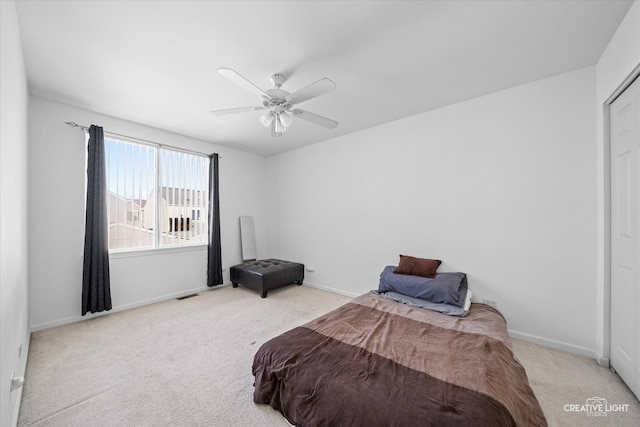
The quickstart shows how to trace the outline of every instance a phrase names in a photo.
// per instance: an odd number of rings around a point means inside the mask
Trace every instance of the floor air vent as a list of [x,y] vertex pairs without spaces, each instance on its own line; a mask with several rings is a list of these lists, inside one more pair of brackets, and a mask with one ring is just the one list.
[[192,294],[188,295],[176,298],[178,300],[182,300],[193,297],[198,296],[198,294]]

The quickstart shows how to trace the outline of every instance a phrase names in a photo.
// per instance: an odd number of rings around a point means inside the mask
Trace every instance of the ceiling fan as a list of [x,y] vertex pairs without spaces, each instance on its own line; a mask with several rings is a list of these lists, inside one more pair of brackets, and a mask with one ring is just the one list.
[[277,74],[271,75],[271,81],[276,88],[264,91],[256,85],[232,69],[226,68],[218,68],[218,73],[262,98],[262,106],[243,107],[211,111],[215,116],[261,110],[269,110],[260,117],[260,122],[266,127],[271,127],[271,136],[280,137],[293,122],[293,117],[297,117],[315,124],[331,129],[335,128],[339,124],[335,121],[299,108],[293,108],[295,105],[330,92],[336,89],[335,83],[329,79],[323,78],[292,93],[280,88],[286,80],[285,75]]

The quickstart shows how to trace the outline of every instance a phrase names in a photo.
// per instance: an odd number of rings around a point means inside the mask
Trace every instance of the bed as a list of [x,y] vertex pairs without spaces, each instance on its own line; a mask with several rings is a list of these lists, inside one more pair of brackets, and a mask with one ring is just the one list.
[[269,405],[282,413],[289,423],[298,426],[399,426],[422,425],[445,426],[547,426],[546,420],[539,404],[529,385],[525,370],[512,353],[505,320],[498,311],[484,304],[471,304],[463,316],[454,316],[392,300],[379,291],[371,291],[312,321],[282,334],[264,343],[254,357],[253,373],[255,377],[254,403]]

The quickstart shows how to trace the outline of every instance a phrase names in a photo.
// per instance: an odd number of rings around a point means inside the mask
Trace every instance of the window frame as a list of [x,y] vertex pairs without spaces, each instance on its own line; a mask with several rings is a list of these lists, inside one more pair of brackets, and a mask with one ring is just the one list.
[[[151,186],[156,198],[153,229],[154,230],[153,247],[108,248],[110,258],[121,258],[133,256],[146,256],[158,254],[177,252],[200,251],[208,247],[208,231],[209,188],[210,184],[209,171],[210,157],[202,153],[198,153],[190,150],[126,136],[105,132],[105,141],[110,140],[120,143],[131,144],[149,147],[154,149],[153,162],[153,182]],[[162,177],[163,170],[162,157],[162,152],[169,153],[174,153],[203,158],[202,182],[206,188],[199,190],[195,188],[182,187],[186,197],[187,191],[202,191],[204,199],[203,204],[198,206],[184,205],[190,208],[195,208],[204,212],[204,238],[197,243],[173,245],[162,245],[162,228],[161,223],[166,219],[160,213],[160,207],[158,201],[163,192]],[[88,132],[85,132],[87,145],[89,138]],[[107,167],[104,173],[109,174],[109,170]],[[109,191],[104,197],[109,198]],[[85,180],[85,195],[86,193],[86,178]],[[109,221],[109,211],[107,217]],[[139,199],[130,199],[134,201]]]

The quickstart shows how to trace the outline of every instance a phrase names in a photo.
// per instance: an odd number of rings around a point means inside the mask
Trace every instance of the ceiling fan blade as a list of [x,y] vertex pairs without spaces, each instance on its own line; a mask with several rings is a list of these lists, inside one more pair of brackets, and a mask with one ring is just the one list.
[[214,115],[223,115],[239,113],[261,110],[265,109],[267,107],[259,106],[253,106],[249,107],[242,107],[227,109],[211,111],[210,113]]
[[231,69],[227,68],[218,68],[218,73],[232,81],[240,86],[261,97],[265,97],[270,100],[272,98],[264,91],[256,85],[235,71]]
[[330,92],[336,89],[336,86],[334,82],[327,78],[323,78],[301,89],[292,93],[285,98],[293,104],[297,104],[318,96],[320,96]]
[[338,122],[322,116],[303,110],[299,109],[295,109],[291,111],[295,116],[318,125],[331,129],[337,127]]

